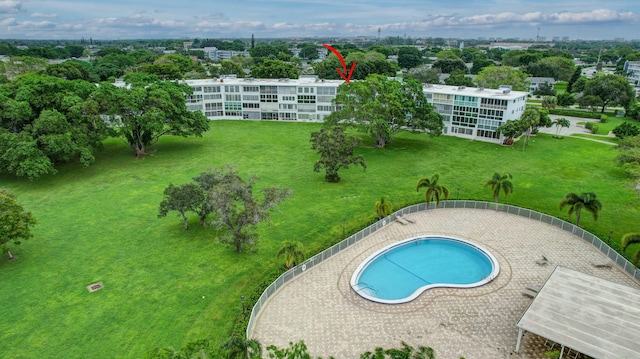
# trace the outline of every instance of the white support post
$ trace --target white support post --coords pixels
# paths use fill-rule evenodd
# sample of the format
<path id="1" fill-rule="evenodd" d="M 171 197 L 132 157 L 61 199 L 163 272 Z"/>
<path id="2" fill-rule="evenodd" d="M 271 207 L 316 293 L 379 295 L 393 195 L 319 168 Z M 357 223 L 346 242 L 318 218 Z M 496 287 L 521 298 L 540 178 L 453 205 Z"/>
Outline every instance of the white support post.
<path id="1" fill-rule="evenodd" d="M 523 333 L 523 329 L 519 327 L 517 341 L 515 351 L 517 354 L 519 351 L 519 349 L 521 344 L 521 340 Z"/>
<path id="2" fill-rule="evenodd" d="M 562 357 L 564 353 L 565 346 L 563 345 L 561 345 L 561 351 L 559 357 L 558 357 L 559 359 L 562 358 Z"/>

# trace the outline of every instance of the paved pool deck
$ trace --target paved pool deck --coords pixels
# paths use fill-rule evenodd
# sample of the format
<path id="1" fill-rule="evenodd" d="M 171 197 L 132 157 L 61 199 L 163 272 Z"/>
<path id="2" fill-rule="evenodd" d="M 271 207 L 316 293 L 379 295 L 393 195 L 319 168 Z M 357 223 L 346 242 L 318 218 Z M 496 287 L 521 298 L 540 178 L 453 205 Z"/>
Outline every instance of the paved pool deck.
<path id="1" fill-rule="evenodd" d="M 437 359 L 485 359 L 510 358 L 545 359 L 544 339 L 530 333 L 525 333 L 519 353 L 514 353 L 518 331 L 515 325 L 532 299 L 521 293 L 527 285 L 541 286 L 556 266 L 560 265 L 628 286 L 640 288 L 640 284 L 635 281 L 589 243 L 570 233 L 548 224 L 511 214 L 489 210 L 441 208 L 407 215 L 414 223 L 404 225 L 394 222 L 323 262 L 311 268 L 281 288 L 265 305 L 257 319 L 251 337 L 259 340 L 264 347 L 271 345 L 286 347 L 289 342 L 304 340 L 312 356 L 333 357 L 337 359 L 358 359 L 360 354 L 380 346 L 385 348 L 400 347 L 402 340 L 413 346 L 428 346 L 434 348 Z M 357 266 L 370 255 L 387 245 L 418 235 L 445 235 L 467 240 L 480 245 L 491 252 L 499 262 L 500 274 L 490 283 L 481 287 L 468 289 L 430 289 L 409 304 L 388 305 L 371 302 L 359 296 L 350 287 L 350 279 Z M 535 262 L 544 255 L 549 263 L 541 266 Z M 612 264 L 611 268 L 593 266 L 608 261 Z"/>

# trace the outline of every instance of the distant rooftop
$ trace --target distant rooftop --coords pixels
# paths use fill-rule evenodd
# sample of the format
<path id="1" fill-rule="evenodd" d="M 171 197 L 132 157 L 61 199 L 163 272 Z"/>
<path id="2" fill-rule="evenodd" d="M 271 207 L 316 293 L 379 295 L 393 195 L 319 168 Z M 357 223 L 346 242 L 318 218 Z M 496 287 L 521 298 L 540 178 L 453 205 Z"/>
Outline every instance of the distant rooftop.
<path id="1" fill-rule="evenodd" d="M 507 89 L 491 89 L 460 86 L 453 86 L 433 84 L 424 86 L 424 91 L 429 92 L 435 92 L 447 94 L 471 96 L 494 97 L 498 97 L 506 99 L 514 99 L 528 95 L 528 92 L 520 91 L 515 91 Z"/>

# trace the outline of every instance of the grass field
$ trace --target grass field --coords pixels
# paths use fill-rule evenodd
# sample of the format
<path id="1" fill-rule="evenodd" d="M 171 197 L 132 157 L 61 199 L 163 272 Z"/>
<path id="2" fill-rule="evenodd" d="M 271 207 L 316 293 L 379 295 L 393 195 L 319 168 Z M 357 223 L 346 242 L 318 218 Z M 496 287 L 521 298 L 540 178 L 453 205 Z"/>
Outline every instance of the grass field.
<path id="1" fill-rule="evenodd" d="M 136 161 L 127 147 L 117 140 L 107 140 L 94 165 L 86 169 L 72 163 L 61 167 L 59 174 L 34 181 L 0 176 L 0 185 L 17 193 L 20 203 L 38 219 L 33 238 L 13 248 L 16 260 L 0 259 L 0 302 L 0 356 L 15 358 L 138 358 L 157 345 L 179 347 L 191 339 L 210 338 L 217 344 L 227 337 L 241 308 L 240 296 L 251 292 L 264 273 L 281 264 L 274 257 L 284 239 L 302 241 L 309 255 L 339 240 L 344 220 L 349 228 L 359 227 L 374 218 L 374 202 L 388 194 L 395 208 L 423 200 L 423 193 L 415 192 L 415 184 L 420 177 L 441 173 L 440 182 L 449 187 L 454 198 L 468 199 L 491 200 L 489 190 L 481 186 L 494 172 L 511 171 L 516 192 L 503 201 L 565 218 L 556 206 L 567 192 L 595 191 L 604 206 L 597 223 L 586 213 L 580 225 L 606 239 L 611 229 L 616 242 L 622 234 L 639 230 L 640 206 L 637 192 L 613 160 L 616 154 L 612 146 L 568 137 L 560 141 L 543 134 L 534 137 L 524 153 L 519 146 L 508 147 L 444 136 L 433 138 L 419 134 L 401 133 L 387 149 L 373 149 L 369 140 L 358 152 L 365 156 L 368 169 L 356 168 L 341 171 L 342 182 L 336 184 L 324 183 L 324 174 L 311 171 L 318 156 L 310 149 L 309 137 L 319 124 L 262 122 L 215 121 L 204 138 L 165 138 L 155 147 L 155 155 Z M 239 253 L 215 240 L 215 231 L 198 226 L 196 215 L 191 216 L 191 228 L 184 232 L 180 220 L 173 213 L 162 219 L 157 218 L 158 205 L 167 184 L 182 184 L 209 167 L 233 163 L 243 175 L 259 175 L 258 187 L 279 185 L 293 189 L 293 196 L 281 204 L 270 225 L 259 226 L 260 238 L 257 253 Z M 101 280 L 105 284 L 103 289 L 90 294 L 84 286 Z"/>

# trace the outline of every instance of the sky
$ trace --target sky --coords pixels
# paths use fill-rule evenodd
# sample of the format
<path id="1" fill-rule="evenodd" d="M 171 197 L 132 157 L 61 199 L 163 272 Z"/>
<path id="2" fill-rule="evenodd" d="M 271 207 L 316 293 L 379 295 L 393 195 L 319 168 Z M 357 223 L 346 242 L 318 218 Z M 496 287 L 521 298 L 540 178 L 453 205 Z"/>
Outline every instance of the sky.
<path id="1" fill-rule="evenodd" d="M 621 38 L 628 40 L 640 38 L 640 1 L 636 0 L 448 0 L 229 0 L 179 0 L 175 1 L 139 0 L 0 0 L 0 39 L 145 39 L 188 38 L 250 38 L 252 33 L 258 38 L 377 36 L 379 28 L 381 37 L 392 36 L 463 38 L 473 39 L 481 37 L 534 39 L 538 36 L 548 39 L 567 36 L 571 39 L 606 40 Z"/>

